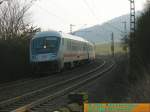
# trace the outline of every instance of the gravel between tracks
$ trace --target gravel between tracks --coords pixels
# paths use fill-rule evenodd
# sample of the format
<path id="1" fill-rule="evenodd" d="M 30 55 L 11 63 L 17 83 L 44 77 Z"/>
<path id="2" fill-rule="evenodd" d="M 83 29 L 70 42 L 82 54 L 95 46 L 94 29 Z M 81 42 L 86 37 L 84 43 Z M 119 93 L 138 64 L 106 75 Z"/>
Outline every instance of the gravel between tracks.
<path id="1" fill-rule="evenodd" d="M 13 87 L 4 88 L 2 91 L 1 89 L 0 96 L 0 101 L 6 100 L 20 95 L 30 92 L 34 90 L 36 90 L 44 87 L 55 83 L 63 80 L 68 78 L 68 79 L 74 76 L 85 72 L 85 70 L 89 70 L 92 69 L 92 68 L 97 66 L 101 61 L 98 61 L 98 64 L 97 62 L 93 62 L 93 63 L 89 65 L 91 66 L 85 65 L 83 65 L 72 70 L 58 74 L 51 76 L 52 77 L 42 78 L 40 79 L 35 81 L 31 81 L 31 82 L 20 85 L 15 86 L 12 88 Z"/>
<path id="2" fill-rule="evenodd" d="M 116 66 L 110 71 L 101 77 L 97 78 L 95 81 L 89 82 L 89 84 L 84 85 L 76 90 L 75 92 L 85 92 L 87 93 L 89 98 L 89 102 L 98 103 L 102 102 L 103 103 L 109 102 L 112 103 L 119 103 L 124 101 L 128 94 L 128 86 L 129 88 L 127 77 L 126 71 L 127 67 L 127 61 L 126 57 L 122 56 L 118 56 L 114 59 L 116 62 Z M 60 98 L 60 97 L 51 102 L 51 105 L 49 105 L 49 109 L 45 109 L 45 112 L 49 112 L 51 110 L 56 109 L 56 110 L 61 107 L 66 107 L 68 100 L 67 95 L 65 95 Z"/>
<path id="3" fill-rule="evenodd" d="M 47 102 L 42 105 L 41 103 L 38 108 L 38 105 L 37 107 L 34 107 L 38 109 L 34 109 L 34 108 L 32 109 L 36 112 L 38 111 L 39 112 L 44 112 L 42 111 L 47 112 L 48 109 L 48 112 L 49 112 L 54 109 L 54 108 L 62 105 L 66 103 L 66 98 L 64 99 L 62 99 L 62 97 L 64 98 L 64 96 L 59 96 L 60 97 L 56 97 L 56 99 L 54 99 L 51 101 Z M 89 74 L 89 76 L 88 76 L 83 79 L 78 80 L 75 84 L 81 83 L 85 81 L 83 80 L 87 80 L 89 77 L 90 80 L 87 82 L 83 84 L 83 86 L 86 85 L 88 85 L 88 82 L 91 83 L 92 80 L 95 80 L 95 78 L 93 79 L 90 78 L 93 77 L 94 75 L 94 77 L 98 75 L 98 74 L 101 75 L 97 77 L 100 77 L 106 73 L 102 72 L 104 71 L 111 67 L 112 66 L 112 62 L 110 63 L 104 64 L 104 66 L 100 69 L 95 72 Z M 78 90 L 78 88 L 77 88 L 73 90 Z M 69 93 L 65 93 L 68 94 L 69 94 Z M 71 89 L 70 93 L 71 91 L 72 91 Z M 43 106 L 44 104 L 44 108 Z"/>

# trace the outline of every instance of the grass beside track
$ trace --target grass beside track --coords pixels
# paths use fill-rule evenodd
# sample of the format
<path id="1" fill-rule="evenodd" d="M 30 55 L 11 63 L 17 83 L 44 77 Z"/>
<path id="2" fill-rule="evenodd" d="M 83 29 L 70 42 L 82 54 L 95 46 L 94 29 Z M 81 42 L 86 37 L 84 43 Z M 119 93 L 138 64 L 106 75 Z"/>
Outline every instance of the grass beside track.
<path id="1" fill-rule="evenodd" d="M 105 55 L 111 54 L 111 44 L 110 43 L 107 43 L 103 44 L 96 44 L 95 50 L 96 52 L 96 54 L 100 54 Z M 120 43 L 115 43 L 114 48 L 114 52 L 117 53 L 124 53 L 124 52 Z"/>

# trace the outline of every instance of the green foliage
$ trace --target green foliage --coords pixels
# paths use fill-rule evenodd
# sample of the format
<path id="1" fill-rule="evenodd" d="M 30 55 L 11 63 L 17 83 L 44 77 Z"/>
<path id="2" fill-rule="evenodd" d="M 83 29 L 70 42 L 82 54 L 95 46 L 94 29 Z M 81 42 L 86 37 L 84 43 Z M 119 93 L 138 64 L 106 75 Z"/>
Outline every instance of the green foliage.
<path id="1" fill-rule="evenodd" d="M 148 9 L 148 11 L 147 9 L 138 20 L 137 24 L 137 28 L 136 33 L 135 32 L 136 38 L 134 40 L 134 44 L 137 55 L 139 55 L 139 56 L 145 65 L 149 64 L 150 62 L 150 44 L 149 46 L 150 42 L 150 9 Z"/>
<path id="2" fill-rule="evenodd" d="M 143 68 L 147 70 L 148 71 L 149 71 L 149 67 L 148 69 L 150 62 L 150 8 L 146 8 L 148 9 L 146 10 L 145 11 L 142 15 L 142 16 L 138 18 L 136 26 L 137 26 L 135 33 L 136 34 L 130 34 L 131 38 L 133 39 L 130 46 L 131 50 L 130 55 L 130 71 L 131 69 L 130 74 L 131 72 L 130 77 L 131 80 L 135 80 L 135 79 L 137 80 L 143 78 L 144 78 L 143 72 Z M 132 37 L 132 35 L 135 35 L 135 37 Z"/>

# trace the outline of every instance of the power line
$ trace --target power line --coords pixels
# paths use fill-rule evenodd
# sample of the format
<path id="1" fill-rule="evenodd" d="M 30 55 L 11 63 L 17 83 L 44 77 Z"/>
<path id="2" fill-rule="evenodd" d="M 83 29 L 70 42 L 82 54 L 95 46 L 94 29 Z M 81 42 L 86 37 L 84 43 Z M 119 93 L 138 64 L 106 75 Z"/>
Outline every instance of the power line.
<path id="1" fill-rule="evenodd" d="M 99 20 L 95 14 L 95 13 L 90 6 L 86 0 L 83 0 L 84 4 L 86 5 L 90 12 L 96 19 L 98 22 Z"/>
<path id="2" fill-rule="evenodd" d="M 90 6 L 86 0 L 83 0 L 83 1 L 88 8 L 91 14 L 95 17 L 98 22 L 99 20 Z M 112 32 L 102 27 L 100 28 L 105 31 Z M 97 32 L 97 31 L 96 30 L 96 32 Z"/>
<path id="3" fill-rule="evenodd" d="M 65 12 L 63 13 L 66 13 L 69 12 L 70 14 L 70 10 L 66 9 L 66 7 L 65 8 L 63 7 L 59 4 L 60 2 L 55 3 L 53 0 L 50 0 L 50 1 L 53 5 L 54 6 L 55 4 L 55 8 L 57 8 L 58 10 L 58 6 L 60 11 L 61 9 L 61 11 L 64 10 Z M 66 10 L 67 10 L 67 12 L 65 11 Z M 71 11 L 71 13 L 72 13 L 72 12 Z"/>
<path id="4" fill-rule="evenodd" d="M 71 23 L 66 20 L 55 14 L 44 8 L 37 4 L 36 4 L 39 8 L 43 10 L 49 14 L 55 17 L 61 21 L 62 23 L 62 21 L 68 24 L 69 23 Z M 89 4 L 86 0 L 83 0 L 85 4 L 88 8 L 90 12 L 95 18 L 98 22 L 99 20 L 96 15 L 94 11 L 94 9 L 93 11 Z M 105 23 L 108 25 L 112 27 L 122 33 L 124 32 L 120 30 L 120 29 L 109 23 Z M 110 31 L 107 29 L 106 28 L 102 28 L 103 30 L 111 32 L 112 31 Z"/>
<path id="5" fill-rule="evenodd" d="M 37 6 L 45 12 L 46 12 L 52 16 L 56 17 L 56 18 L 62 22 L 62 21 L 68 24 L 68 21 L 55 14 L 44 8 L 37 4 L 35 5 Z"/>
<path id="6" fill-rule="evenodd" d="M 92 10 L 92 9 L 86 0 L 83 0 L 85 4 L 88 8 L 91 13 L 96 19 L 98 22 L 99 20 L 94 12 L 94 10 Z M 106 22 L 105 24 L 106 24 L 113 28 L 121 33 L 123 33 L 123 31 L 118 28 L 110 23 Z M 105 30 L 107 29 L 101 28 L 104 30 Z M 109 30 L 107 30 L 107 31 L 108 31 Z M 111 32 L 111 31 L 110 30 L 110 32 Z"/>

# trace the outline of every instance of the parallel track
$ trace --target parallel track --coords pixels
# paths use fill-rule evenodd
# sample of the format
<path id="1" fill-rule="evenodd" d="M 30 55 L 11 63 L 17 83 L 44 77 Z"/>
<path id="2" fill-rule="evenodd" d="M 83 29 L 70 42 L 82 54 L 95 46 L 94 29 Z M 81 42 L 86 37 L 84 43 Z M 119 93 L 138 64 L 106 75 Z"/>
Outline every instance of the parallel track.
<path id="1" fill-rule="evenodd" d="M 11 85 L 7 85 L 6 83 L 7 88 L 0 89 L 1 93 L 0 91 L 0 102 L 15 97 L 22 95 L 26 93 L 28 93 L 35 90 L 39 90 L 38 89 L 46 87 L 47 85 L 51 85 L 57 82 L 61 82 L 60 81 L 68 79 L 77 75 L 78 74 L 84 73 L 87 68 L 88 70 L 92 68 L 93 67 L 95 68 L 99 63 L 103 63 L 102 62 L 101 60 L 100 62 L 96 63 L 95 62 L 87 63 L 87 65 L 83 64 L 82 66 L 79 66 L 70 70 L 64 71 L 61 73 L 56 73 L 52 75 L 43 77 L 38 77 L 28 81 L 28 80 L 24 82 L 20 82 L 16 84 L 15 83 L 15 82 L 9 84 Z"/>
<path id="2" fill-rule="evenodd" d="M 53 77 L 51 76 L 57 73 L 52 73 L 54 74 L 49 74 L 49 76 L 47 77 L 39 78 L 33 79 L 35 78 L 31 79 L 24 79 L 15 81 L 2 84 L 0 84 L 0 91 L 4 90 L 2 89 L 12 88 L 12 87 L 24 85 L 30 83 L 40 80 L 49 78 Z"/>
<path id="3" fill-rule="evenodd" d="M 100 72 L 95 73 L 97 71 L 105 65 L 105 61 L 103 64 L 94 69 L 90 71 L 80 75 L 72 78 L 68 80 L 62 81 L 56 84 L 51 85 L 41 89 L 25 94 L 21 96 L 16 97 L 12 99 L 7 100 L 2 102 L 0 102 L 0 112 L 25 112 L 25 111 L 30 109 L 34 110 L 39 109 L 39 104 L 40 105 L 42 105 L 51 100 L 55 98 L 65 94 L 70 91 L 71 91 L 82 84 L 86 83 L 86 82 L 94 79 L 95 78 L 108 71 L 113 67 L 113 64 L 110 66 L 106 68 Z M 58 88 L 57 92 L 51 93 L 51 90 L 56 89 Z M 66 84 L 72 85 L 66 88 Z M 87 77 L 86 79 L 83 77 Z M 93 75 L 94 73 L 96 75 Z M 35 107 L 37 107 L 38 105 L 38 108 Z M 92 75 L 90 75 L 91 73 Z"/>
<path id="4" fill-rule="evenodd" d="M 51 78 L 52 78 L 53 75 L 57 75 L 59 73 L 52 72 L 54 73 L 49 73 L 49 76 L 48 77 L 36 78 L 32 78 L 28 79 L 30 78 L 18 80 L 16 81 L 8 82 L 1 84 L 0 85 L 0 91 L 3 91 L 3 89 L 12 88 L 16 86 L 19 86 L 34 82 L 40 80 Z M 65 71 L 66 74 L 70 72 L 71 71 Z M 92 63 L 88 63 L 89 65 Z M 80 68 L 75 68 L 78 69 Z"/>

